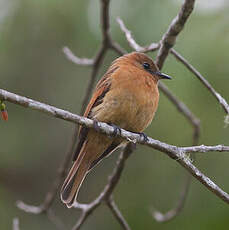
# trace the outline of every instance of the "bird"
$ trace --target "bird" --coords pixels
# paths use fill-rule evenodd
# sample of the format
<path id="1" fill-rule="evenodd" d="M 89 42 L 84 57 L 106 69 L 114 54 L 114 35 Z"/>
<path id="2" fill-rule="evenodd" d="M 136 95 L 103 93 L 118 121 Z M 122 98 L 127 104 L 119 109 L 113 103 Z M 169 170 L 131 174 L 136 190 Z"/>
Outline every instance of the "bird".
<path id="1" fill-rule="evenodd" d="M 89 118 L 97 122 L 104 122 L 114 126 L 117 130 L 121 128 L 146 136 L 143 132 L 149 125 L 153 119 L 158 106 L 159 96 L 158 83 L 160 79 L 171 79 L 171 77 L 159 71 L 159 69 L 152 59 L 146 54 L 139 52 L 131 52 L 120 57 L 114 60 L 104 75 L 97 84 L 83 116 Z M 79 126 L 78 140 L 73 159 L 73 164 L 64 182 L 60 192 L 62 202 L 66 204 L 68 208 L 71 208 L 76 200 L 81 185 L 89 171 L 95 167 L 103 159 L 108 156 L 119 147 L 127 142 L 117 135 L 112 138 L 104 134 L 100 133 L 95 129 Z"/>

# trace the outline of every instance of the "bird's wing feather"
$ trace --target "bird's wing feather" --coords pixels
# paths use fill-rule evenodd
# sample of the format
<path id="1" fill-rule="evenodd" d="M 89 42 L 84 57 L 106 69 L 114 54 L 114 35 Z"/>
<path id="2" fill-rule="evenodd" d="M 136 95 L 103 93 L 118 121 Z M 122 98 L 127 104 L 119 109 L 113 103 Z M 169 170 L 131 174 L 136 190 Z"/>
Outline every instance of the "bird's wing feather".
<path id="1" fill-rule="evenodd" d="M 113 141 L 103 153 L 95 160 L 91 163 L 89 170 L 90 170 L 96 166 L 96 165 L 100 163 L 102 159 L 109 156 L 120 144 L 119 142 L 115 141 Z"/>
<path id="2" fill-rule="evenodd" d="M 111 67 L 105 74 L 98 83 L 90 101 L 85 111 L 84 116 L 85 117 L 87 117 L 93 119 L 93 115 L 91 113 L 92 109 L 94 108 L 103 102 L 103 99 L 108 91 L 110 90 L 111 84 L 112 74 L 120 67 L 116 66 L 111 66 Z M 77 158 L 86 139 L 88 134 L 89 129 L 85 127 L 81 126 L 80 125 L 78 139 L 78 143 L 76 149 L 73 159 L 74 162 Z"/>

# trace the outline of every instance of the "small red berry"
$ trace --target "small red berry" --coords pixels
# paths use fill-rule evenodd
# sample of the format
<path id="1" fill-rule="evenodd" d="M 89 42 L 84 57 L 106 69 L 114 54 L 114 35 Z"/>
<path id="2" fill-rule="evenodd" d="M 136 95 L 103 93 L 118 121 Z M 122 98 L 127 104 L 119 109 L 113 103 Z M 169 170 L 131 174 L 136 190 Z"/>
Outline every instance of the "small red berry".
<path id="1" fill-rule="evenodd" d="M 8 121 L 8 114 L 7 110 L 1 110 L 1 115 L 3 120 Z"/>

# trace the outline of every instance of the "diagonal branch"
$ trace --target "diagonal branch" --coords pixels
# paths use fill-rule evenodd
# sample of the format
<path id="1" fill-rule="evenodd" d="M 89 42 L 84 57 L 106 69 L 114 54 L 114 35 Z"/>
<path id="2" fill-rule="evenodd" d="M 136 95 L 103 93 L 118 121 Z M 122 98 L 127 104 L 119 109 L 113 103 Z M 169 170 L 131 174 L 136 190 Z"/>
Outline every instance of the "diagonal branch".
<path id="1" fill-rule="evenodd" d="M 66 227 L 63 222 L 59 219 L 52 208 L 49 208 L 47 211 L 47 216 L 49 220 L 53 223 L 54 223 L 54 224 L 57 228 L 57 229 L 61 230 L 66 229 Z"/>
<path id="2" fill-rule="evenodd" d="M 197 71 L 183 56 L 173 49 L 170 50 L 170 51 L 176 59 L 182 63 L 185 67 L 197 77 L 206 87 L 213 95 L 218 101 L 226 113 L 229 115 L 229 106 L 227 102 L 212 86 L 200 73 L 200 72 Z"/>
<path id="3" fill-rule="evenodd" d="M 128 224 L 122 215 L 114 201 L 113 197 L 109 197 L 111 198 L 107 201 L 107 204 L 110 209 L 112 213 L 116 218 L 117 220 L 123 228 L 125 230 L 131 230 Z"/>
<path id="4" fill-rule="evenodd" d="M 95 83 L 97 74 L 100 67 L 107 51 L 108 46 L 102 45 L 102 46 L 99 50 L 94 59 L 94 61 L 92 71 L 90 78 L 89 83 L 86 90 L 85 96 L 83 100 L 80 114 L 82 115 L 84 112 L 89 101 L 91 94 L 92 91 Z M 104 44 L 106 44 L 105 42 Z"/>
<path id="5" fill-rule="evenodd" d="M 229 203 L 229 195 L 225 192 L 212 181 L 201 172 L 194 166 L 186 155 L 186 153 L 220 151 L 218 152 L 229 151 L 229 146 L 220 145 L 214 146 L 207 146 L 203 145 L 199 146 L 183 147 L 179 147 L 158 141 L 150 138 L 146 141 L 142 137 L 141 135 L 127 131 L 123 129 L 119 129 L 121 130 L 120 136 L 125 139 L 131 142 L 135 143 L 139 143 L 153 148 L 165 153 L 185 168 L 197 179 L 216 195 L 227 203 Z M 48 115 L 85 126 L 88 128 L 95 128 L 93 120 L 86 118 L 52 106 L 17 95 L 4 90 L 0 89 L 0 99 L 7 101 L 29 108 L 45 113 Z M 111 126 L 107 124 L 99 121 L 96 130 L 110 136 L 114 133 L 115 129 Z"/>
<path id="6" fill-rule="evenodd" d="M 116 19 L 119 24 L 120 27 L 123 32 L 125 33 L 126 39 L 128 42 L 130 47 L 132 47 L 135 51 L 139 52 L 143 52 L 143 49 L 145 49 L 138 44 L 137 43 L 133 37 L 131 31 L 127 29 L 125 25 L 122 20 L 119 17 Z"/>
<path id="7" fill-rule="evenodd" d="M 174 45 L 176 41 L 176 38 L 183 28 L 188 18 L 192 12 L 194 7 L 195 0 L 184 0 L 184 1 L 180 10 L 176 17 L 173 19 L 167 31 L 163 36 L 160 42 L 160 46 L 156 60 L 156 63 L 160 70 L 161 69 L 162 69 L 164 62 L 168 55 L 170 50 Z"/>
<path id="8" fill-rule="evenodd" d="M 119 18 L 116 19 L 120 27 L 120 28 L 124 33 L 127 41 L 130 47 L 134 50 L 138 52 L 145 52 L 154 51 L 158 49 L 159 49 L 160 44 L 158 43 L 151 43 L 149 46 L 143 47 L 138 44 L 133 37 L 133 36 L 130 30 L 128 30 L 121 18 L 117 17 Z"/>

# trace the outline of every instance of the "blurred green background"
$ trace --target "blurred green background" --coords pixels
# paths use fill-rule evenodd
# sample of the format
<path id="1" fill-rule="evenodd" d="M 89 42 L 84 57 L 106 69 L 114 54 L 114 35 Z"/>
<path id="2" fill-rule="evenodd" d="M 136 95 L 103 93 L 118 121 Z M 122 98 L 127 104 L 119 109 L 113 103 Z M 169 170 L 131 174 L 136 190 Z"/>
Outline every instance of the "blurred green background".
<path id="1" fill-rule="evenodd" d="M 70 0 L 66 1 L 56 0 L 0 0 L 0 87 L 9 91 L 74 112 L 78 114 L 91 71 L 88 67 L 77 66 L 66 59 L 61 48 L 66 45 L 80 57 L 93 57 L 100 46 L 101 40 L 98 0 Z M 9 122 L 0 121 L 0 157 L 0 229 L 11 229 L 13 217 L 19 217 L 21 230 L 56 229 L 55 225 L 49 221 L 45 215 L 32 215 L 17 209 L 15 203 L 18 199 L 36 205 L 40 204 L 55 179 L 58 167 L 63 160 L 75 125 L 13 104 L 7 103 Z M 229 229 L 229 207 L 194 178 L 184 211 L 170 223 L 161 224 L 154 221 L 150 212 L 153 205 L 162 211 L 166 211 L 175 205 L 187 172 L 164 154 L 143 146 L 138 146 L 135 152 L 128 161 L 123 175 L 115 191 L 114 197 L 119 207 L 132 229 L 187 229 L 209 229 Z M 199 3 L 183 31 L 178 38 L 175 48 L 198 69 L 224 98 L 229 102 L 229 12 L 228 1 L 215 1 L 217 5 L 205 4 L 209 1 L 198 1 Z M 201 119 L 201 135 L 200 144 L 212 145 L 219 144 L 229 145 L 229 127 L 224 127 L 224 112 L 216 100 L 199 81 L 170 55 L 165 64 L 163 71 L 173 76 L 173 80 L 164 83 Z M 111 35 L 126 50 L 131 51 L 122 32 L 116 22 L 115 17 L 120 16 L 142 46 L 159 40 L 180 8 L 180 1 L 115 0 L 111 1 Z M 186 146 L 191 144 L 192 127 L 165 96 L 161 95 L 159 108 L 153 123 L 145 132 L 152 137 L 171 144 Z M 219 153 L 198 154 L 197 166 L 227 192 L 229 191 L 228 168 L 229 154 Z M 96 168 L 87 178 L 80 192 L 80 201 L 88 202 L 97 196 L 107 181 L 107 176 L 111 173 L 118 155 L 118 151 Z M 82 229 L 122 229 L 105 205 L 101 206 L 89 217 Z M 79 211 L 65 208 L 57 195 L 53 208 L 69 230 L 79 217 Z M 104 61 L 104 68 L 99 71 L 98 78 L 102 76 L 111 61 L 118 56 L 113 51 L 109 51 Z"/>

